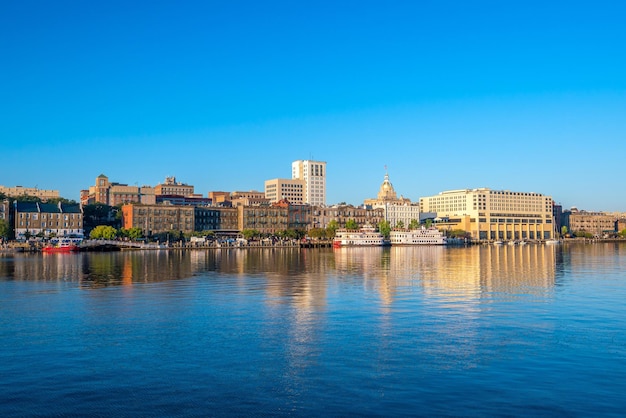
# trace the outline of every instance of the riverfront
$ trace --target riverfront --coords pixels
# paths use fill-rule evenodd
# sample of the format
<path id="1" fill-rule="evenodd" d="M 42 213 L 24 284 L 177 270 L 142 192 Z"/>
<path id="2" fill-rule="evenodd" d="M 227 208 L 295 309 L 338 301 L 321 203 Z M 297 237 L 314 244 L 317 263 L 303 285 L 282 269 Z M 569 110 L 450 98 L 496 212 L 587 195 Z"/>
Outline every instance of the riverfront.
<path id="1" fill-rule="evenodd" d="M 13 254 L 0 256 L 0 416 L 102 416 L 345 415 L 530 416 L 620 416 L 624 409 L 626 353 L 626 282 L 623 271 L 626 260 L 626 246 L 619 243 L 599 243 L 594 245 L 347 248 L 333 250 L 288 248 L 236 250 L 145 251 L 65 254 Z"/>

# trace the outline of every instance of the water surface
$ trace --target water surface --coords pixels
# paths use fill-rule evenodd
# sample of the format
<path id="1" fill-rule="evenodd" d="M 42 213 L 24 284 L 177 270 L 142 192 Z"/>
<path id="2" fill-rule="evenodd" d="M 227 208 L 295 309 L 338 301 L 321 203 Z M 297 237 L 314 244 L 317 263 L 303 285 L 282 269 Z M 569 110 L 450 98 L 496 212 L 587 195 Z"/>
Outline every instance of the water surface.
<path id="1" fill-rule="evenodd" d="M 615 244 L 551 246 L 477 246 L 465 248 L 417 247 L 318 249 L 273 249 L 14 255 L 0 256 L 0 416 L 223 416 L 227 415 L 436 416 L 622 416 L 626 406 L 626 304 L 626 246 Z"/>

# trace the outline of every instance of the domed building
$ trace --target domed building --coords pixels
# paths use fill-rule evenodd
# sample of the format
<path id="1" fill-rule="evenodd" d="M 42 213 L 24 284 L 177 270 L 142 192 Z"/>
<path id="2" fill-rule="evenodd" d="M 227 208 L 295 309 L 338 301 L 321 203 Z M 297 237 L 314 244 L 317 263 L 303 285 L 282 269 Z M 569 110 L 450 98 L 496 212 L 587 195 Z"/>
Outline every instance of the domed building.
<path id="1" fill-rule="evenodd" d="M 381 185 L 376 199 L 366 199 L 363 204 L 374 208 L 383 208 L 385 218 L 393 228 L 401 223 L 406 229 L 412 220 L 420 220 L 419 205 L 411 203 L 410 199 L 402 197 L 402 195 L 398 198 L 395 190 L 389 179 L 388 173 L 385 173 L 384 179 Z"/>
<path id="2" fill-rule="evenodd" d="M 398 198 L 394 188 L 391 182 L 390 182 L 388 173 L 385 173 L 384 181 L 381 185 L 376 199 L 366 199 L 364 202 L 365 205 L 382 205 L 390 203 L 393 204 L 409 204 L 411 203 L 410 199 L 404 198 L 402 195 Z"/>

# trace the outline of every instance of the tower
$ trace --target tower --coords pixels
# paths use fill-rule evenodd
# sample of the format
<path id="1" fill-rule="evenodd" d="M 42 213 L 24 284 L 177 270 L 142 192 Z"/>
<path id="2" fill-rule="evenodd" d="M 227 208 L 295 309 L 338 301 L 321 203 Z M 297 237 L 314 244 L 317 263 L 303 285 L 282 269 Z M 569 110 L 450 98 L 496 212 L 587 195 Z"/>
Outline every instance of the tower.
<path id="1" fill-rule="evenodd" d="M 299 179 L 303 181 L 305 185 L 304 196 L 304 201 L 310 205 L 323 206 L 326 204 L 326 162 L 307 160 L 297 160 L 292 163 L 292 179 Z"/>

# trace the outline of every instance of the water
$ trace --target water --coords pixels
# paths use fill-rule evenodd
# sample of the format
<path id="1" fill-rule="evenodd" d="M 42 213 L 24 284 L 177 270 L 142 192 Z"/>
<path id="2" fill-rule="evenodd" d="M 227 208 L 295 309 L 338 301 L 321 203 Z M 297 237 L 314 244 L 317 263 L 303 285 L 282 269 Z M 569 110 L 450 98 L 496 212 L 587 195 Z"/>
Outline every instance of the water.
<path id="1" fill-rule="evenodd" d="M 250 415 L 343 416 L 623 416 L 626 405 L 626 274 L 626 244 L 447 248 L 440 247 L 315 250 L 231 250 L 15 255 L 0 255 L 0 416 L 246 416 Z"/>

